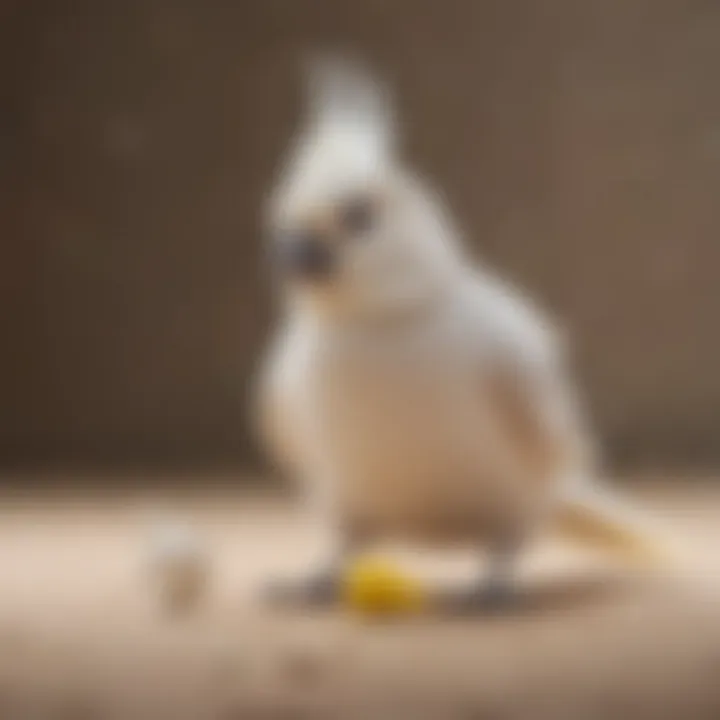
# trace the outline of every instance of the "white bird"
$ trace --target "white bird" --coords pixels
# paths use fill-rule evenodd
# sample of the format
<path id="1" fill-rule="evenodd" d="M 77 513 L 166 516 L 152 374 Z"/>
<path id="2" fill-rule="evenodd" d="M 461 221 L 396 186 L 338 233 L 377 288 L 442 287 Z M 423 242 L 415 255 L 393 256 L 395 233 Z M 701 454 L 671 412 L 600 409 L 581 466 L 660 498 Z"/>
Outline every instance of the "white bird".
<path id="1" fill-rule="evenodd" d="M 485 266 L 471 263 L 442 199 L 403 161 L 397 146 L 397 128 L 387 90 L 360 67 L 341 61 L 324 61 L 314 65 L 310 74 L 308 114 L 268 206 L 268 220 L 282 297 L 282 320 L 259 377 L 260 425 L 271 456 L 305 488 L 323 522 L 334 532 L 338 543 L 327 567 L 302 586 L 313 596 L 332 590 L 342 565 L 370 541 L 393 538 L 470 544 L 488 549 L 492 561 L 487 578 L 466 597 L 471 606 L 507 596 L 515 560 L 540 528 L 548 524 L 625 556 L 654 557 L 658 541 L 595 479 L 593 442 L 580 409 L 557 331 L 531 301 Z"/>

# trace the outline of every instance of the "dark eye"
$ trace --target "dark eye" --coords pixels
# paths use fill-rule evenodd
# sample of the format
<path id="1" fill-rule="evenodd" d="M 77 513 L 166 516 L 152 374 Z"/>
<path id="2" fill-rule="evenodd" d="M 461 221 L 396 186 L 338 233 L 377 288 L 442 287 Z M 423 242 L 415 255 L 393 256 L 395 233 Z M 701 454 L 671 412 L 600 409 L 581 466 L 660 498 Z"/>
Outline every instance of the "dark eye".
<path id="1" fill-rule="evenodd" d="M 371 199 L 367 198 L 357 198 L 345 204 L 340 213 L 340 224 L 343 232 L 350 236 L 357 236 L 367 233 L 372 230 L 375 220 L 375 208 Z"/>

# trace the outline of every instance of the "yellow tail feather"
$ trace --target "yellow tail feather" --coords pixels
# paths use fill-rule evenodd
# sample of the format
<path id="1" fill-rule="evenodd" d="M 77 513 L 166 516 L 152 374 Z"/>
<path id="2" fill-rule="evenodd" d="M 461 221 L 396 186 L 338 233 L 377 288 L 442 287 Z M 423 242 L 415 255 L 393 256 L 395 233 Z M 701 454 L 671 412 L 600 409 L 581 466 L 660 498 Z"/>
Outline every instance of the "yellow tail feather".
<path id="1" fill-rule="evenodd" d="M 677 566 L 679 557 L 667 540 L 658 530 L 649 528 L 646 523 L 630 514 L 627 508 L 600 495 L 590 495 L 589 497 L 570 499 L 560 507 L 556 518 L 555 529 L 560 535 L 572 541 L 601 551 L 632 565 L 650 569 L 667 569 Z"/>

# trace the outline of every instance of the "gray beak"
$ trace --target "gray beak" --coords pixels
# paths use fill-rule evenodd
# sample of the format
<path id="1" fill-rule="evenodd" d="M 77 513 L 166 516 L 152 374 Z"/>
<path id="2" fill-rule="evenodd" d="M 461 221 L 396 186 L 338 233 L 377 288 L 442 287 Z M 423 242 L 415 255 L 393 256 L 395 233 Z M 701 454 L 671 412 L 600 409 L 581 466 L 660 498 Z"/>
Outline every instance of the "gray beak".
<path id="1" fill-rule="evenodd" d="M 276 243 L 275 261 L 279 269 L 284 275 L 304 280 L 317 281 L 327 279 L 333 272 L 335 265 L 333 253 L 327 244 L 318 239 L 311 236 L 286 238 Z"/>

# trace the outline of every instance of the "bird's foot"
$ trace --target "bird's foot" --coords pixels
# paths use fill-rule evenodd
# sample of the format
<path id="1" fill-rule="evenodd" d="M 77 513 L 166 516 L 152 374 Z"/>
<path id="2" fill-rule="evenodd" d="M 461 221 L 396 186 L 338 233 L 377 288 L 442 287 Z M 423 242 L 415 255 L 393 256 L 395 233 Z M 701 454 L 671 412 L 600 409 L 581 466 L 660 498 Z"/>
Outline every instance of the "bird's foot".
<path id="1" fill-rule="evenodd" d="M 322 572 L 297 581 L 271 581 L 265 585 L 263 595 L 265 602 L 273 605 L 312 606 L 326 606 L 335 602 L 339 595 L 339 578 L 337 572 Z"/>
<path id="2" fill-rule="evenodd" d="M 477 615 L 500 614 L 513 608 L 518 598 L 515 589 L 510 583 L 486 582 L 472 587 L 449 592 L 440 599 L 440 609 L 452 615 L 462 616 Z"/>

